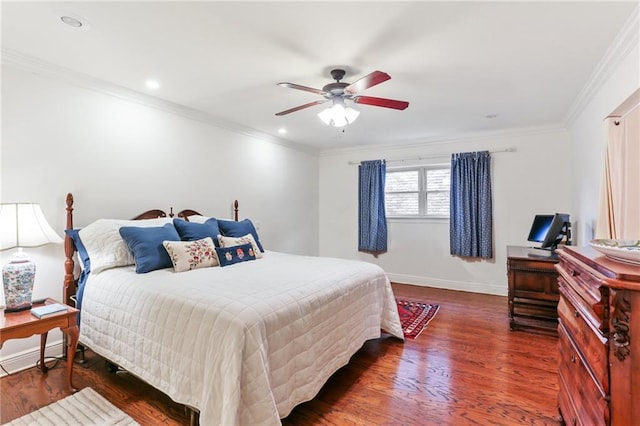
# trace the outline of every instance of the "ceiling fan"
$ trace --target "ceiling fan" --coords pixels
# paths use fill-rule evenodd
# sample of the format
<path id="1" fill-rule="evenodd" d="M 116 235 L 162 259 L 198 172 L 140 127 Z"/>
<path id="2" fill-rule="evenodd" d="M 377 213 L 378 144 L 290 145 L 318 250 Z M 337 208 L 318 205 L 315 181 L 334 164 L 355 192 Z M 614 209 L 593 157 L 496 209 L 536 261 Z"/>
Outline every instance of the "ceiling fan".
<path id="1" fill-rule="evenodd" d="M 317 114 L 326 124 L 341 127 L 354 121 L 360 113 L 347 106 L 344 100 L 349 100 L 355 103 L 401 110 L 407 109 L 409 102 L 390 99 L 358 95 L 359 92 L 384 82 L 391 78 L 388 74 L 380 71 L 375 71 L 350 84 L 341 82 L 346 72 L 341 69 L 334 69 L 330 72 L 332 77 L 336 82 L 325 85 L 321 90 L 288 82 L 278 83 L 279 86 L 286 87 L 322 95 L 325 98 L 276 113 L 275 116 L 281 116 L 327 102 L 332 100 L 332 106 Z"/>

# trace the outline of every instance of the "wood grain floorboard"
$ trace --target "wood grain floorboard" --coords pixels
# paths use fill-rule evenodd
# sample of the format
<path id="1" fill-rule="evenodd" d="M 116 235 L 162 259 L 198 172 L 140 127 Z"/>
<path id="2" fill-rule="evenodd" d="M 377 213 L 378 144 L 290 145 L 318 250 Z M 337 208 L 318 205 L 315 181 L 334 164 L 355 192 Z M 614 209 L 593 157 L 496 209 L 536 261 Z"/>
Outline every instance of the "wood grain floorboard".
<path id="1" fill-rule="evenodd" d="M 557 337 L 509 330 L 506 297 L 501 297 L 397 284 L 392 284 L 397 298 L 440 304 L 440 311 L 417 339 L 403 342 L 387 335 L 366 343 L 347 365 L 334 374 L 313 400 L 299 405 L 282 423 L 286 426 L 325 425 L 346 426 L 397 425 L 557 425 Z M 182 406 L 135 377 L 125 373 L 108 373 L 102 358 L 88 351 L 85 363 L 74 366 L 74 382 L 79 388 L 91 387 L 143 425 L 187 425 L 190 418 Z M 65 385 L 65 364 L 63 360 L 45 376 L 33 368 L 0 379 L 1 414 L 0 422 L 4 423 L 69 395 Z"/>

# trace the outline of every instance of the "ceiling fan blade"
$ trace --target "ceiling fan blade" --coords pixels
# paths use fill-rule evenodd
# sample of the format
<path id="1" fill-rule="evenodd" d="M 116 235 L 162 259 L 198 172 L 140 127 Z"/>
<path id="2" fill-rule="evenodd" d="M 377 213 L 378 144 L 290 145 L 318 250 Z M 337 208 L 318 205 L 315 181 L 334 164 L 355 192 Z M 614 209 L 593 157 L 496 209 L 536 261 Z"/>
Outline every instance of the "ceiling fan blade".
<path id="1" fill-rule="evenodd" d="M 325 91 L 309 87 L 287 82 L 277 83 L 278 86 L 290 88 L 309 92 L 322 95 L 328 95 Z"/>
<path id="2" fill-rule="evenodd" d="M 282 116 L 307 108 L 324 103 L 328 101 L 328 99 L 322 99 L 324 100 L 320 100 L 312 102 L 302 105 L 283 111 L 279 112 L 274 115 L 278 116 Z"/>
<path id="3" fill-rule="evenodd" d="M 344 88 L 344 92 L 347 94 L 353 95 L 361 91 L 379 84 L 388 80 L 391 78 L 388 74 L 380 71 L 375 71 L 363 77 L 355 82 Z"/>
<path id="4" fill-rule="evenodd" d="M 400 110 L 404 110 L 409 106 L 409 102 L 390 99 L 373 97 L 365 96 L 358 96 L 353 99 L 354 103 L 376 106 L 383 107 Z"/>

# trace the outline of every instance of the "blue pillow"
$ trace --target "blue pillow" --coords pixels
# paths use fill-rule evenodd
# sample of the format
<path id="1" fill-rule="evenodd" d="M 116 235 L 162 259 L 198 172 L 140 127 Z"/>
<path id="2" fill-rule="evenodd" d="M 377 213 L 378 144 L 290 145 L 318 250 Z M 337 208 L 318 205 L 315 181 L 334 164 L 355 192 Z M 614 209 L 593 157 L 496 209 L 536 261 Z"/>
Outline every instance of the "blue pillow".
<path id="1" fill-rule="evenodd" d="M 257 232 L 252 222 L 248 218 L 238 222 L 227 220 L 218 220 L 218 225 L 222 235 L 229 237 L 236 237 L 236 238 L 244 236 L 250 233 L 254 238 L 261 252 L 264 252 L 263 246 L 261 244 L 259 240 Z"/>
<path id="2" fill-rule="evenodd" d="M 196 223 L 190 222 L 180 219 L 174 219 L 173 223 L 182 241 L 195 241 L 210 237 L 211 237 L 216 247 L 220 245 L 219 244 L 217 236 L 221 233 L 219 229 L 217 220 L 215 218 L 211 218 L 204 223 Z"/>
<path id="3" fill-rule="evenodd" d="M 135 260 L 136 268 L 136 273 L 146 273 L 154 270 L 174 267 L 168 254 L 163 245 L 163 241 L 180 241 L 180 237 L 173 224 L 169 223 L 161 227 L 120 227 L 119 232 L 126 243 Z"/>
<path id="4" fill-rule="evenodd" d="M 90 259 L 87 251 L 83 243 L 80 238 L 79 233 L 79 229 L 65 229 L 65 234 L 69 236 L 73 241 L 77 250 L 79 258 L 83 265 L 83 267 L 89 274 L 90 270 Z"/>
<path id="5" fill-rule="evenodd" d="M 234 246 L 221 248 L 220 246 L 215 248 L 218 258 L 221 267 L 222 267 L 245 261 L 255 260 L 256 258 L 251 243 Z"/>

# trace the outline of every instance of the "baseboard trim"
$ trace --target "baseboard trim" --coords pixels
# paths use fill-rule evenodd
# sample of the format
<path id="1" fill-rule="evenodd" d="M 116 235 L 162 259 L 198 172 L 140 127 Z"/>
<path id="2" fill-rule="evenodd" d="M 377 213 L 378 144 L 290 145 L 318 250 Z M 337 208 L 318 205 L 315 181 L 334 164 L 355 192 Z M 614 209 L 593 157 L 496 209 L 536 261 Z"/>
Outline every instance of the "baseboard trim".
<path id="1" fill-rule="evenodd" d="M 505 287 L 486 283 L 480 283 L 453 281 L 427 277 L 388 273 L 387 274 L 391 282 L 406 284 L 444 289 L 494 295 L 506 296 L 509 290 Z"/>
<path id="2" fill-rule="evenodd" d="M 0 359 L 0 363 L 5 370 L 12 374 L 35 366 L 40 357 L 40 347 L 36 347 L 19 352 L 14 353 L 7 357 Z M 60 341 L 48 344 L 45 349 L 45 357 L 60 357 L 63 353 L 63 343 L 61 339 Z M 4 371 L 0 369 L 0 377 L 4 377 L 8 375 Z"/>

